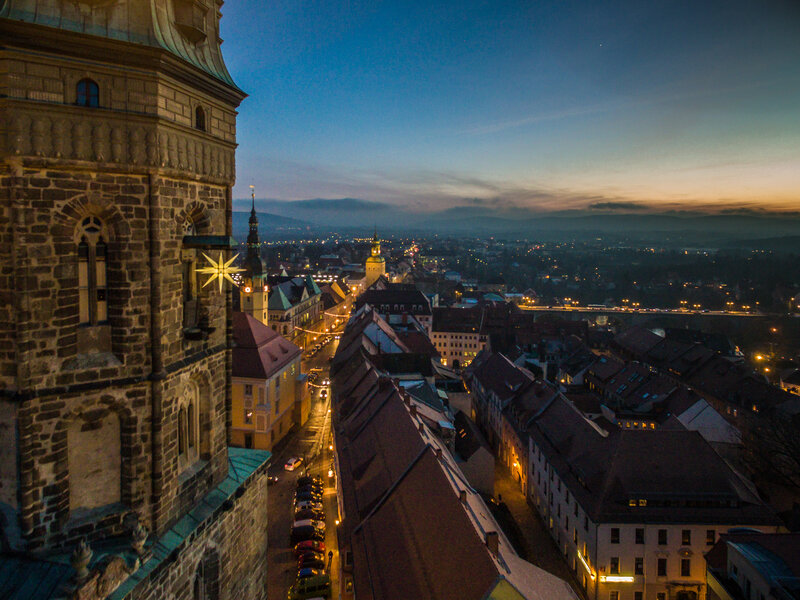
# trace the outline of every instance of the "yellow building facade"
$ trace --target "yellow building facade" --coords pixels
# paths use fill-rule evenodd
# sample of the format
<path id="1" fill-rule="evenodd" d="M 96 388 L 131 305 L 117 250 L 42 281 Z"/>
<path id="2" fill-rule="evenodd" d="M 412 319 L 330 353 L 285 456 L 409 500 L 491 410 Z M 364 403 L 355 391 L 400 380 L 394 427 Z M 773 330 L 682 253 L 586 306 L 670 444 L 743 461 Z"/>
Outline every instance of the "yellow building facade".
<path id="1" fill-rule="evenodd" d="M 234 349 L 232 387 L 231 442 L 233 446 L 270 450 L 296 425 L 302 425 L 308 418 L 310 403 L 306 375 L 301 372 L 301 349 L 246 313 L 234 313 L 234 339 L 237 345 Z"/>

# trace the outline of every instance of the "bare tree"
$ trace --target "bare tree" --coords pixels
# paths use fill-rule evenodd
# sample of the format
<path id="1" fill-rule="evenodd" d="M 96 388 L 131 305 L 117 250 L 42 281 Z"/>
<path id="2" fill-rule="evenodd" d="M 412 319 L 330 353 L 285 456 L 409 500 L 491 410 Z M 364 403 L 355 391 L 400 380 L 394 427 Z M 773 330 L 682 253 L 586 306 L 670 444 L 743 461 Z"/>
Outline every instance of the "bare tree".
<path id="1" fill-rule="evenodd" d="M 752 414 L 742 428 L 742 440 L 744 448 L 744 461 L 748 468 L 761 476 L 800 491 L 800 415 L 791 415 L 776 409 L 768 415 L 760 414 Z"/>

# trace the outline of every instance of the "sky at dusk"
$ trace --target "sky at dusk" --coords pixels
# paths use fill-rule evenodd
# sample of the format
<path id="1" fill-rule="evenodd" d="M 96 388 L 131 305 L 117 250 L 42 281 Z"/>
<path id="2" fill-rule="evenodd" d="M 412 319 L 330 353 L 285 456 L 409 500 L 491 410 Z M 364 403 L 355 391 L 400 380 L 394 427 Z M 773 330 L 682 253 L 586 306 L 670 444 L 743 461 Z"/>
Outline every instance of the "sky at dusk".
<path id="1" fill-rule="evenodd" d="M 800 211 L 800 3 L 793 1 L 605 1 L 463 0 L 456 2 L 353 0 L 230 0 L 223 7 L 222 32 L 226 61 L 235 81 L 249 96 L 239 109 L 236 198 L 249 197 L 248 185 L 255 185 L 258 199 L 354 198 L 397 205 L 419 212 L 466 206 L 509 211 L 619 210 Z"/>

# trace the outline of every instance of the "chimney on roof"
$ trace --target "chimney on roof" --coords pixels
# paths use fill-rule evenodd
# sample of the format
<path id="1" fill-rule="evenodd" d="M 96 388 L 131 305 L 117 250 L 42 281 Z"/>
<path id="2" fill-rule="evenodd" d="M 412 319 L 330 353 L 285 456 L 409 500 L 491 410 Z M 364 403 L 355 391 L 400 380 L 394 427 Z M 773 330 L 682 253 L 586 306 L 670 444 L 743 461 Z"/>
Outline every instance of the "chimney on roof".
<path id="1" fill-rule="evenodd" d="M 442 452 L 441 448 L 436 448 L 434 452 L 437 459 L 441 459 L 442 457 Z"/>
<path id="2" fill-rule="evenodd" d="M 467 503 L 467 494 L 466 490 L 460 490 L 459 493 L 459 500 L 462 505 L 466 505 Z"/>
<path id="3" fill-rule="evenodd" d="M 416 417 L 417 413 L 417 408 L 415 404 L 410 404 L 410 413 L 412 417 Z"/>
<path id="4" fill-rule="evenodd" d="M 485 533 L 485 541 L 486 545 L 493 556 L 497 556 L 499 551 L 499 535 L 497 531 L 490 531 Z"/>
<path id="5" fill-rule="evenodd" d="M 418 425 L 418 430 L 420 434 L 423 434 L 424 432 L 424 424 L 421 420 Z"/>
<path id="6" fill-rule="evenodd" d="M 402 394 L 403 400 L 407 407 L 411 405 L 411 398 L 409 394 L 404 390 Z"/>

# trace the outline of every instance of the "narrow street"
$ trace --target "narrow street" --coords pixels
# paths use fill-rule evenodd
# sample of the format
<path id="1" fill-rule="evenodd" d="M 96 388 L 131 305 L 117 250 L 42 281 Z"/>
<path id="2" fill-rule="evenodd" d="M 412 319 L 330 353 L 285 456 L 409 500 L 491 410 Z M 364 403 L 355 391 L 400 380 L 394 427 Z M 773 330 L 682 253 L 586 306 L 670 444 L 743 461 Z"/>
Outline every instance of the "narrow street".
<path id="1" fill-rule="evenodd" d="M 332 597 L 336 599 L 338 590 L 338 546 L 336 534 L 336 521 L 338 514 L 335 480 L 328 477 L 328 470 L 332 463 L 332 453 L 329 449 L 331 438 L 330 397 L 321 398 L 321 387 L 310 386 L 311 398 L 311 408 L 308 421 L 300 428 L 294 431 L 278 444 L 274 450 L 269 474 L 278 477 L 278 482 L 270 487 L 268 503 L 269 518 L 268 581 L 268 600 L 285 600 L 287 592 L 296 580 L 297 564 L 290 543 L 290 534 L 293 521 L 293 497 L 298 476 L 309 474 L 321 477 L 325 483 L 323 502 L 326 515 L 326 527 L 325 544 L 326 563 L 330 560 L 330 568 Z M 336 342 L 332 341 L 311 359 L 302 363 L 302 371 L 307 372 L 312 368 L 322 369 L 319 373 L 317 381 L 318 386 L 328 375 L 328 359 L 335 353 Z M 292 457 L 299 457 L 303 459 L 302 465 L 292 472 L 284 470 L 285 462 Z"/>
<path id="2" fill-rule="evenodd" d="M 521 556 L 528 561 L 546 571 L 568 582 L 580 598 L 586 598 L 577 580 L 567 565 L 543 522 L 534 508 L 529 505 L 521 490 L 518 482 L 513 479 L 508 468 L 498 460 L 495 469 L 495 497 L 507 507 L 514 521 L 513 527 L 519 535 L 510 537 L 518 537 L 521 545 L 519 551 Z"/>

